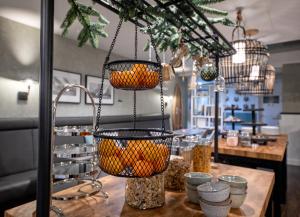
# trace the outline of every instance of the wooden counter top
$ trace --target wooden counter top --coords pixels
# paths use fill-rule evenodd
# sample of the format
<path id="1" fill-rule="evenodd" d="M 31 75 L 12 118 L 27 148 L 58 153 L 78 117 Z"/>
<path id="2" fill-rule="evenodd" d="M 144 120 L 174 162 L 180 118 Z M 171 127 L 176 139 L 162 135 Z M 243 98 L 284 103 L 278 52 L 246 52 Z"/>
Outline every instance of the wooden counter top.
<path id="1" fill-rule="evenodd" d="M 226 144 L 226 140 L 224 139 L 219 139 L 219 153 L 221 154 L 232 155 L 236 156 L 254 158 L 267 160 L 278 161 L 283 161 L 284 156 L 287 146 L 288 140 L 288 136 L 286 135 L 282 135 L 277 137 L 277 141 L 275 142 L 268 142 L 268 144 L 264 146 L 246 147 L 239 146 L 235 147 L 227 146 Z"/>
<path id="2" fill-rule="evenodd" d="M 142 217 L 180 217 L 184 216 L 189 217 L 200 217 L 204 216 L 200 209 L 200 205 L 195 205 L 187 202 L 187 198 L 185 193 L 166 192 L 166 203 L 163 207 L 149 210 L 139 210 L 129 207 L 125 202 L 124 194 L 125 186 L 125 179 L 111 176 L 107 176 L 100 179 L 102 181 L 105 191 L 109 193 L 109 197 L 106 201 L 98 196 L 96 196 L 76 201 L 54 201 L 54 205 L 63 209 L 64 213 L 67 217 Z M 264 217 L 273 187 L 275 178 L 273 172 L 262 171 L 222 164 L 218 164 L 218 168 L 212 170 L 212 173 L 217 176 L 225 174 L 239 175 L 245 177 L 248 181 L 248 194 L 244 203 L 240 209 L 231 209 L 229 217 L 247 216 L 256 217 Z M 26 204 L 16 207 L 5 212 L 5 217 L 31 217 L 35 207 L 35 202 L 31 202 Z M 51 217 L 55 216 L 52 212 Z"/>

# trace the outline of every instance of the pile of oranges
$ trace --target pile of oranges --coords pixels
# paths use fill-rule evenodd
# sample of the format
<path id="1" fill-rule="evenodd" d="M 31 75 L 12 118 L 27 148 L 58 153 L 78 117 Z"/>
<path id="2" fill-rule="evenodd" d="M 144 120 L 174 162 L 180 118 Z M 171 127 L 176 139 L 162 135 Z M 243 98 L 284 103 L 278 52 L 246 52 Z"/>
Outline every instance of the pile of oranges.
<path id="1" fill-rule="evenodd" d="M 125 148 L 118 147 L 115 140 L 106 139 L 102 139 L 98 145 L 99 155 L 100 153 L 100 159 L 99 161 L 101 169 L 108 173 L 113 175 L 117 175 L 123 172 L 124 170 L 132 172 L 132 175 L 139 177 L 148 177 L 156 173 L 160 173 L 166 169 L 166 163 L 169 156 L 169 150 L 166 144 L 156 144 L 149 140 L 128 140 Z"/>
<path id="2" fill-rule="evenodd" d="M 113 87 L 117 88 L 130 89 L 149 89 L 153 88 L 158 85 L 159 81 L 159 73 L 154 71 L 149 71 L 146 64 L 133 64 L 130 70 L 118 71 L 112 71 L 110 77 L 110 83 L 111 83 Z"/>

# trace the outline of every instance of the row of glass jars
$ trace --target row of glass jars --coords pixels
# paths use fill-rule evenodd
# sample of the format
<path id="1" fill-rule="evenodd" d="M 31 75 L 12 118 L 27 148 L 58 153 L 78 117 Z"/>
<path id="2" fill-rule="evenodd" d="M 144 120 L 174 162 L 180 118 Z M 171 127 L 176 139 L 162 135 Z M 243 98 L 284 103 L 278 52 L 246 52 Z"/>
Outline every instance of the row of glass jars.
<path id="1" fill-rule="evenodd" d="M 211 153 L 212 151 L 211 145 L 213 141 L 205 139 L 200 139 L 197 137 L 188 137 L 183 140 L 178 139 L 173 142 L 172 154 L 168 168 L 163 174 L 148 178 L 135 178 L 127 179 L 125 194 L 125 197 L 127 204 L 135 208 L 142 209 L 148 209 L 163 206 L 165 202 L 165 189 L 173 191 L 184 191 L 185 187 L 184 174 L 191 171 L 200 172 L 210 172 Z"/>

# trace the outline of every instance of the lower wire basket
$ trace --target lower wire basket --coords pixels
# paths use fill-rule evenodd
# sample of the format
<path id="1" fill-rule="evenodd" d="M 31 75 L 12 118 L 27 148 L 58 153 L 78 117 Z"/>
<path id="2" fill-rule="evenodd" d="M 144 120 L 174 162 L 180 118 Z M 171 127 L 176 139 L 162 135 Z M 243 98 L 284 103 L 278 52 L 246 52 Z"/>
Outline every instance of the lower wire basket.
<path id="1" fill-rule="evenodd" d="M 99 166 L 101 170 L 111 175 L 123 177 L 135 178 L 140 177 L 150 177 L 161 173 L 167 169 L 169 162 L 173 138 L 173 133 L 169 131 L 165 131 L 161 129 L 108 129 L 106 130 L 99 130 L 94 135 L 98 142 Z"/>

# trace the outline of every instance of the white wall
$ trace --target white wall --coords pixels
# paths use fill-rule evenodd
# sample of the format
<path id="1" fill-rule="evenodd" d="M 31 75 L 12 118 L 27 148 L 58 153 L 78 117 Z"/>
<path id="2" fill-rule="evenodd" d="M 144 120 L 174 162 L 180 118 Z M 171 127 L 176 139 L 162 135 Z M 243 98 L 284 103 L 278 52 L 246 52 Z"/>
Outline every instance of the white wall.
<path id="1" fill-rule="evenodd" d="M 282 70 L 281 76 L 282 84 L 281 96 L 282 108 L 282 112 L 290 112 L 299 113 L 299 114 L 281 114 L 279 122 L 281 133 L 288 134 L 287 162 L 291 165 L 296 165 L 300 166 L 300 104 L 299 101 L 300 82 L 298 74 L 295 72 L 299 72 L 300 62 L 300 53 L 299 44 L 289 47 L 284 47 L 276 49 L 274 52 L 271 52 L 270 61 L 271 64 L 276 67 L 280 67 Z M 288 67 L 291 63 L 293 67 Z M 295 98 L 290 99 L 291 95 Z"/>
<path id="2" fill-rule="evenodd" d="M 38 117 L 39 95 L 39 87 L 38 83 L 40 67 L 39 66 L 39 30 L 7 19 L 0 17 L 0 106 L 0 118 L 23 117 Z M 53 53 L 54 68 L 66 71 L 81 73 L 82 77 L 81 85 L 85 85 L 85 75 L 89 75 L 100 76 L 100 72 L 106 55 L 106 51 L 95 49 L 89 46 L 85 46 L 81 48 L 77 47 L 77 42 L 56 35 L 54 38 L 54 55 Z M 119 115 L 132 114 L 133 93 L 127 91 L 115 90 L 114 98 L 114 105 L 104 105 L 102 115 Z M 137 113 L 141 114 L 156 113 L 160 113 L 160 101 L 159 90 L 151 90 L 149 91 L 139 91 L 137 95 Z M 64 103 L 59 105 L 57 113 L 58 116 L 92 116 L 92 107 L 85 104 L 84 93 L 81 93 L 81 104 L 68 104 Z M 28 101 L 17 101 L 17 92 L 26 90 L 23 80 L 30 77 L 36 81 L 31 89 Z M 166 83 L 168 90 L 165 94 L 170 97 L 173 93 L 174 87 L 176 80 Z M 171 113 L 172 100 L 170 100 L 166 109 L 166 113 Z M 123 58 L 114 54 L 110 60 Z"/>
<path id="3" fill-rule="evenodd" d="M 288 134 L 288 140 L 289 140 L 287 152 L 287 161 L 289 165 L 293 165 L 300 166 L 300 118 L 300 114 L 297 115 L 287 114 L 286 115 L 282 114 L 281 116 L 280 125 L 280 129 L 281 133 Z"/>

